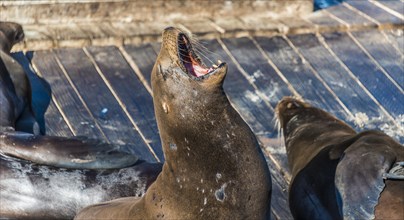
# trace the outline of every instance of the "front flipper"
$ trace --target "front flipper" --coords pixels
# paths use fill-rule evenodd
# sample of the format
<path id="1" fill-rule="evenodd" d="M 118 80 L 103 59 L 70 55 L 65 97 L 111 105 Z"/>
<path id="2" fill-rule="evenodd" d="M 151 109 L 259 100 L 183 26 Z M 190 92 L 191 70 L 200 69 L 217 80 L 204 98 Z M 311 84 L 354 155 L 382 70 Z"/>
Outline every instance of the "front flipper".
<path id="1" fill-rule="evenodd" d="M 346 219 L 375 219 L 375 208 L 378 204 L 380 195 L 385 188 L 385 183 L 383 177 L 391 168 L 397 159 L 401 158 L 404 152 L 404 148 L 385 134 L 378 132 L 366 132 L 366 134 L 362 133 L 360 138 L 344 151 L 344 155 L 338 165 L 335 176 L 335 182 L 337 190 L 337 196 L 340 196 L 341 202 L 341 212 Z"/>
<path id="2" fill-rule="evenodd" d="M 138 161 L 138 157 L 128 152 L 124 151 L 123 146 L 109 144 L 98 140 L 79 137 L 73 137 L 69 138 L 65 137 L 49 136 L 38 136 L 22 132 L 2 132 L 0 135 L 0 153 L 4 155 L 11 156 L 31 161 L 38 164 L 47 165 L 63 168 L 92 169 L 107 169 L 128 167 L 134 164 Z"/>

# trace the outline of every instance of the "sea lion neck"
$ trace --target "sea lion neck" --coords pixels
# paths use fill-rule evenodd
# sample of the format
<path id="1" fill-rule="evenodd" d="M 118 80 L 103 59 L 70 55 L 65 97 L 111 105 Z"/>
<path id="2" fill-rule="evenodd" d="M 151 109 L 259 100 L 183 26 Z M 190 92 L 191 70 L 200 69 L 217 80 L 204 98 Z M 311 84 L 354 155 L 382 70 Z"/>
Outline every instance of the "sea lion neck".
<path id="1" fill-rule="evenodd" d="M 332 115 L 318 108 L 312 106 L 307 103 L 290 97 L 286 97 L 279 102 L 276 108 L 277 115 L 282 126 L 285 142 L 285 146 L 288 153 L 288 162 L 293 175 L 300 171 L 299 167 L 302 167 L 323 149 L 335 143 L 326 138 L 330 133 L 337 138 L 335 138 L 335 142 L 342 141 L 340 140 L 349 138 L 357 133 L 352 128 Z M 303 139 L 308 141 L 304 143 L 305 148 L 300 147 Z M 301 144 L 296 144 L 297 141 Z"/>

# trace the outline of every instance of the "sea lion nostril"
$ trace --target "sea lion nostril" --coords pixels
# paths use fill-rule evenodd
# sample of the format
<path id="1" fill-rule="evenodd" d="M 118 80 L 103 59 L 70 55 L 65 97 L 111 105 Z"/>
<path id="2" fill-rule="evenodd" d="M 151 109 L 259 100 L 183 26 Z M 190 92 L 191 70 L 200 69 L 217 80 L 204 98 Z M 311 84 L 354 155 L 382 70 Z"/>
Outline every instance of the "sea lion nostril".
<path id="1" fill-rule="evenodd" d="M 167 26 L 164 30 L 164 32 L 169 31 L 173 31 L 177 29 L 171 26 L 168 27 Z"/>

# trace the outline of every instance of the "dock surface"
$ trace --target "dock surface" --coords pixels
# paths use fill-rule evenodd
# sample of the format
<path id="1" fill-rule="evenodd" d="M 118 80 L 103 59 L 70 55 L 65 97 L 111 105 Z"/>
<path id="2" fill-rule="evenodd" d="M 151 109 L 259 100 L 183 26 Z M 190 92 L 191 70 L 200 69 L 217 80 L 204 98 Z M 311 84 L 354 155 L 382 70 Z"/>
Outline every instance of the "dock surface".
<path id="1" fill-rule="evenodd" d="M 266 156 L 273 178 L 272 214 L 278 219 L 292 219 L 287 201 L 290 177 L 284 145 L 281 140 L 274 110 L 277 103 L 283 96 L 297 96 L 335 115 L 359 131 L 366 129 L 382 130 L 404 144 L 404 33 L 404 4 L 402 0 L 390 1 L 379 0 L 359 1 L 348 0 L 341 5 L 317 12 L 289 23 L 284 21 L 283 26 L 263 27 L 271 22 L 261 21 L 263 28 L 247 30 L 242 22 L 238 26 L 223 26 L 220 33 L 217 28 L 203 32 L 198 49 L 208 66 L 220 59 L 228 64 L 229 70 L 223 87 L 232 104 L 255 133 Z M 123 36 L 117 37 L 121 41 L 93 44 L 90 39 L 78 47 L 62 48 L 60 42 L 52 39 L 52 45 L 43 44 L 45 48 L 30 49 L 29 45 L 36 40 L 28 39 L 13 55 L 20 63 L 48 81 L 52 89 L 52 101 L 45 115 L 47 135 L 72 136 L 78 135 L 101 139 L 113 143 L 133 145 L 136 154 L 149 161 L 165 161 L 153 109 L 150 75 L 160 47 L 157 36 L 148 40 L 132 43 Z M 197 36 L 199 31 L 190 30 Z"/>

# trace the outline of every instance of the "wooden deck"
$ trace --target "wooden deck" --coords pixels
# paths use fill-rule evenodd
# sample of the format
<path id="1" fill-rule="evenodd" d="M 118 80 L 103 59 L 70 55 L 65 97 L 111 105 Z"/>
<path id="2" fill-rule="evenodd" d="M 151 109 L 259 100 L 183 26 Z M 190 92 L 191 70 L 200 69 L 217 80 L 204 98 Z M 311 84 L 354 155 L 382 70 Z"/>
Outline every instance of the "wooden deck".
<path id="1" fill-rule="evenodd" d="M 205 63 L 215 62 L 219 59 L 228 63 L 229 71 L 224 86 L 226 92 L 231 102 L 256 134 L 267 157 L 273 180 L 272 210 L 277 219 L 291 219 L 287 198 L 287 184 L 290 178 L 284 146 L 280 142 L 274 112 L 275 104 L 284 96 L 301 96 L 306 100 L 344 120 L 359 131 L 363 129 L 380 129 L 404 144 L 404 58 L 403 13 L 396 4 L 404 5 L 402 1 L 378 1 L 385 6 L 373 8 L 358 1 L 349 1 L 341 6 L 325 11 L 322 15 L 305 21 L 327 28 L 331 23 L 335 26 L 347 27 L 334 32 L 320 30 L 315 33 L 288 35 L 279 34 L 275 36 L 253 36 L 238 38 L 220 38 L 200 41 L 204 45 Z M 90 46 L 82 48 L 71 48 L 21 52 L 12 55 L 24 65 L 32 64 L 33 70 L 48 81 L 52 88 L 52 101 L 46 113 L 47 134 L 64 136 L 81 135 L 102 139 L 109 142 L 135 145 L 133 151 L 148 161 L 163 161 L 164 159 L 154 114 L 150 84 L 150 74 L 160 46 L 157 42 L 138 45 L 108 46 Z M 395 23 L 393 27 L 382 29 L 375 28 L 381 24 Z M 357 26 L 366 26 L 375 27 L 355 32 Z"/>

